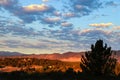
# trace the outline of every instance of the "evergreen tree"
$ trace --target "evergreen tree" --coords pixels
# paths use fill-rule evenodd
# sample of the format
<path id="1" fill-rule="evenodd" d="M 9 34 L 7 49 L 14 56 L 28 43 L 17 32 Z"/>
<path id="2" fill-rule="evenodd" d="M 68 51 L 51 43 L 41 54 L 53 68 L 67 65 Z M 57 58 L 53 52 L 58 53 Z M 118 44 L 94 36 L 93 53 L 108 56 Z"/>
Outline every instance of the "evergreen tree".
<path id="1" fill-rule="evenodd" d="M 95 75 L 110 75 L 114 74 L 114 71 L 116 63 L 117 60 L 114 58 L 113 53 L 111 50 L 111 47 L 107 47 L 107 45 L 106 43 L 104 47 L 103 43 L 103 40 L 97 40 L 97 41 L 94 46 L 92 43 L 91 47 L 91 51 L 86 52 L 85 55 L 82 55 L 80 66 L 81 66 L 83 72 L 88 73 L 92 74 L 91 73 Z"/>

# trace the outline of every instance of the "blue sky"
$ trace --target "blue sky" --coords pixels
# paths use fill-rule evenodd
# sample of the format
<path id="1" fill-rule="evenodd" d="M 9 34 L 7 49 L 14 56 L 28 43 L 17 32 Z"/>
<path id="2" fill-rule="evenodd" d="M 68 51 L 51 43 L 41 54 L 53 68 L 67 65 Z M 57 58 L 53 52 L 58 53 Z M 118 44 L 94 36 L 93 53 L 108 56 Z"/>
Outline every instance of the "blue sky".
<path id="1" fill-rule="evenodd" d="M 0 0 L 0 37 L 1 35 L 0 42 L 0 50 L 3 51 L 13 51 L 20 52 L 28 54 L 33 54 L 33 53 L 37 54 L 42 53 L 40 54 L 47 53 L 63 53 L 68 51 L 72 51 L 76 52 L 89 50 L 91 45 L 95 43 L 97 39 L 103 39 L 105 43 L 112 47 L 113 50 L 120 50 L 120 24 L 119 20 L 120 16 L 120 4 L 119 0 Z"/>

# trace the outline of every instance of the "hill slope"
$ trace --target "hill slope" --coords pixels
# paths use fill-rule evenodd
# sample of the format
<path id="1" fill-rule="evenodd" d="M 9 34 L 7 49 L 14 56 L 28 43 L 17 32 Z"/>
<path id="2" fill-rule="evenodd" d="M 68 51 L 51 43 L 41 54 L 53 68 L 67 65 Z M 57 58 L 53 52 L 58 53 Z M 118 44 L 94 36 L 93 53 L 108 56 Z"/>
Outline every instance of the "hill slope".
<path id="1" fill-rule="evenodd" d="M 57 53 L 49 54 L 33 54 L 27 55 L 22 53 L 14 52 L 10 52 L 0 51 L 0 57 L 9 57 L 16 58 L 14 57 L 25 58 L 33 58 L 44 59 L 57 60 L 65 61 L 72 62 L 79 62 L 81 57 L 81 55 L 82 55 L 86 52 L 68 52 L 61 54 Z M 118 60 L 119 62 L 120 60 L 120 51 L 115 51 L 116 53 L 116 57 Z"/>

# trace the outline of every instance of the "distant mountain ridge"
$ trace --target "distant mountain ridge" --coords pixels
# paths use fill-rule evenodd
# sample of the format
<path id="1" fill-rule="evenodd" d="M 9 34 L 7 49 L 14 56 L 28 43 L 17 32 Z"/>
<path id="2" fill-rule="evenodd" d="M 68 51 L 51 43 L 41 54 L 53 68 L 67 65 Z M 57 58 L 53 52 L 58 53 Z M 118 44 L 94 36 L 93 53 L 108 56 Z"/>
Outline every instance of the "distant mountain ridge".
<path id="1" fill-rule="evenodd" d="M 84 55 L 84 52 L 67 52 L 62 54 L 58 53 L 48 54 L 28 54 L 30 55 L 26 54 L 25 54 L 17 52 L 1 51 L 0 52 L 0 57 L 5 57 L 18 58 L 32 58 L 45 59 L 55 60 L 68 61 L 73 62 L 80 61 L 80 58 L 83 53 Z"/>
<path id="2" fill-rule="evenodd" d="M 82 55 L 86 52 L 67 52 L 62 54 L 58 53 L 48 54 L 28 54 L 30 55 L 26 54 L 25 54 L 17 52 L 12 52 L 4 51 L 0 51 L 0 57 L 8 57 L 17 58 L 15 57 L 24 58 L 33 58 L 44 59 L 57 60 L 65 61 L 72 62 L 79 62 L 81 59 L 81 55 Z M 120 49 L 119 51 L 115 51 L 116 53 L 117 60 L 118 59 L 120 59 Z"/>
<path id="3" fill-rule="evenodd" d="M 0 51 L 0 56 L 5 56 L 3 57 L 8 56 L 20 56 L 25 55 L 25 54 L 17 52 L 13 52 L 5 51 Z"/>

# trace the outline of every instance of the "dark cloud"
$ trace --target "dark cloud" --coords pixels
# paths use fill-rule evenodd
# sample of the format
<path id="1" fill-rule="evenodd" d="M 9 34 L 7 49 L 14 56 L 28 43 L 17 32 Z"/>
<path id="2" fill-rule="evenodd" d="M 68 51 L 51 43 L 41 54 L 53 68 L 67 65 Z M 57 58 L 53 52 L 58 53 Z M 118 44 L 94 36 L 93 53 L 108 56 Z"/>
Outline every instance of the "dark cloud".
<path id="1" fill-rule="evenodd" d="M 101 8 L 103 3 L 98 0 L 69 0 L 68 3 L 63 3 L 65 7 L 64 8 L 63 12 L 59 12 L 59 10 L 56 10 L 58 9 L 50 5 L 44 4 L 33 4 L 26 6 L 21 6 L 18 1 L 19 0 L 1 0 L 0 3 L 0 8 L 3 8 L 11 13 L 15 16 L 22 20 L 23 20 L 24 23 L 32 23 L 34 21 L 38 21 L 38 19 L 41 23 L 46 24 L 50 27 L 56 26 L 60 26 L 61 25 L 61 21 L 53 20 L 55 18 L 51 18 L 51 16 L 56 17 L 56 16 L 58 17 L 62 17 L 63 19 L 67 19 L 75 17 L 79 17 L 83 16 L 88 15 L 95 10 L 99 9 L 100 8 Z M 106 5 L 117 5 L 112 1 L 108 2 L 107 1 Z"/>
<path id="2" fill-rule="evenodd" d="M 48 49 L 49 48 L 46 44 L 42 44 L 36 43 L 38 44 L 27 43 L 23 43 L 21 46 L 21 47 L 33 49 Z"/>
<path id="3" fill-rule="evenodd" d="M 44 4 L 36 5 L 38 4 L 34 5 L 30 5 L 22 7 L 23 6 L 19 5 L 18 0 L 3 0 L 1 1 L 0 2 L 0 7 L 6 9 L 4 10 L 8 10 L 8 11 L 21 19 L 26 23 L 31 23 L 31 22 L 39 20 L 40 18 L 39 19 L 36 17 L 44 17 L 44 15 L 53 14 L 53 12 L 56 10 L 51 6 L 49 6 Z"/>
<path id="4" fill-rule="evenodd" d="M 13 35 L 25 36 L 29 37 L 30 36 L 37 36 L 38 35 L 38 31 L 37 33 L 33 28 L 28 28 L 24 27 L 25 25 L 20 22 L 12 22 L 12 19 L 11 21 L 9 20 L 0 20 L 0 34 L 2 35 L 9 34 L 9 33 Z M 7 23 L 7 24 L 6 25 L 6 23 Z"/>
<path id="5" fill-rule="evenodd" d="M 13 11 L 17 8 L 19 8 L 18 1 L 19 0 L 1 0 L 0 2 L 0 6 L 10 11 Z"/>
<path id="6" fill-rule="evenodd" d="M 54 15 L 57 16 L 61 16 L 62 14 L 58 11 L 54 11 Z"/>
<path id="7" fill-rule="evenodd" d="M 47 49 L 49 47 L 47 45 L 40 43 L 35 44 L 33 43 L 29 43 L 18 40 L 5 40 L 1 41 L 2 43 L 1 42 L 2 47 L 16 48 L 21 48 L 19 47 L 23 48 L 27 48 L 34 49 L 32 48 L 37 49 Z"/>
<path id="8" fill-rule="evenodd" d="M 73 24 L 65 21 L 61 23 L 61 26 L 65 27 L 69 27 L 73 26 Z"/>
<path id="9" fill-rule="evenodd" d="M 0 44 L 4 47 L 14 48 L 18 48 L 20 46 L 21 42 L 22 41 L 10 40 L 6 40 L 2 41 L 2 44 Z"/>
<path id="10" fill-rule="evenodd" d="M 111 33 L 107 31 L 99 30 L 95 29 L 97 30 L 93 30 L 83 31 L 81 34 L 81 36 L 85 36 L 92 39 L 92 38 L 96 40 L 97 39 L 106 39 L 111 37 L 110 33 L 111 35 Z"/>
<path id="11" fill-rule="evenodd" d="M 119 38 L 120 35 L 119 32 L 111 32 L 100 30 L 94 30 L 96 29 L 90 30 L 92 29 L 86 30 L 81 30 L 83 31 L 70 29 L 69 30 L 63 29 L 61 30 L 46 30 L 46 32 L 44 31 L 40 31 L 44 34 L 44 38 L 46 36 L 48 36 L 46 37 L 51 39 L 43 39 L 38 40 L 35 44 L 34 42 L 32 43 L 22 40 L 23 41 L 17 40 L 6 40 L 2 41 L 1 45 L 4 47 L 15 48 L 21 47 L 22 48 L 37 49 L 50 49 L 48 50 L 56 49 L 60 49 L 65 48 L 67 50 L 76 50 L 80 48 L 84 50 L 84 49 L 88 49 L 90 46 L 90 44 L 93 44 L 96 40 L 101 39 L 102 39 L 106 42 L 111 46 L 116 45 L 119 43 L 120 43 Z M 39 37 L 42 35 L 37 36 Z M 115 48 L 117 49 L 120 47 Z M 48 33 L 50 34 L 45 34 Z"/>
<path id="12" fill-rule="evenodd" d="M 101 4 L 100 0 L 70 0 L 71 2 L 71 7 L 72 11 L 76 13 L 80 16 L 88 15 L 94 10 L 98 9 L 102 6 L 102 2 Z"/>
<path id="13" fill-rule="evenodd" d="M 63 28 L 65 29 L 59 30 L 47 30 L 44 32 L 43 30 L 43 33 L 46 33 L 42 35 L 49 37 L 47 38 L 53 38 L 59 41 L 59 42 L 57 42 L 51 41 L 53 42 L 46 41 L 44 41 L 54 45 L 55 43 L 56 45 L 54 46 L 50 46 L 53 48 L 57 47 L 55 48 L 61 48 L 62 44 L 60 41 L 64 41 L 64 43 L 64 45 L 68 45 L 69 46 L 65 46 L 67 47 L 65 48 L 70 50 L 70 48 L 75 50 L 79 48 L 84 49 L 82 50 L 87 49 L 89 49 L 87 48 L 91 46 L 90 45 L 94 43 L 96 40 L 101 39 L 105 41 L 106 44 L 107 42 L 109 46 L 114 46 L 116 43 L 116 46 L 119 42 L 120 43 L 118 35 L 119 37 L 120 35 L 120 34 L 115 32 L 107 31 L 106 29 L 106 31 L 98 29 L 92 29 L 86 30 L 88 29 L 84 30 L 75 30 L 71 28 L 72 29 L 68 29 L 70 30 Z M 65 41 L 67 41 L 70 43 L 66 43 Z M 58 45 L 60 45 L 60 46 L 55 46 Z M 113 36 L 116 35 L 118 36 Z M 67 44 L 71 44 L 69 45 Z M 118 49 L 117 47 L 116 49 Z M 49 34 L 46 34 L 47 33 Z"/>
<path id="14" fill-rule="evenodd" d="M 77 17 L 77 14 L 76 14 L 72 12 L 66 12 L 68 13 L 63 13 L 62 17 L 63 16 L 65 19 L 74 18 L 72 17 Z"/>
<path id="15" fill-rule="evenodd" d="M 47 36 L 51 38 L 55 38 L 59 40 L 65 40 L 79 42 L 85 43 L 90 40 L 103 39 L 107 39 L 108 37 L 108 40 L 111 36 L 111 33 L 106 31 L 100 30 L 86 30 L 82 31 L 78 30 L 73 30 L 75 29 L 71 28 L 68 29 L 65 28 L 61 30 L 52 30 L 46 32 L 49 32 L 49 34 L 47 34 Z M 46 33 L 45 31 L 44 34 L 45 33 Z M 45 34 L 44 35 L 46 36 Z"/>
<path id="16" fill-rule="evenodd" d="M 31 5 L 24 7 L 22 7 L 21 12 L 16 13 L 15 15 L 16 15 L 25 22 L 28 23 L 30 23 L 34 21 L 40 20 L 46 16 L 44 15 L 52 15 L 55 10 L 52 6 L 49 6 L 41 4 L 42 5 Z"/>
<path id="17" fill-rule="evenodd" d="M 108 6 L 112 6 L 116 7 L 120 5 L 120 4 L 116 3 L 113 1 L 109 1 L 108 3 L 107 1 L 105 5 Z"/>

